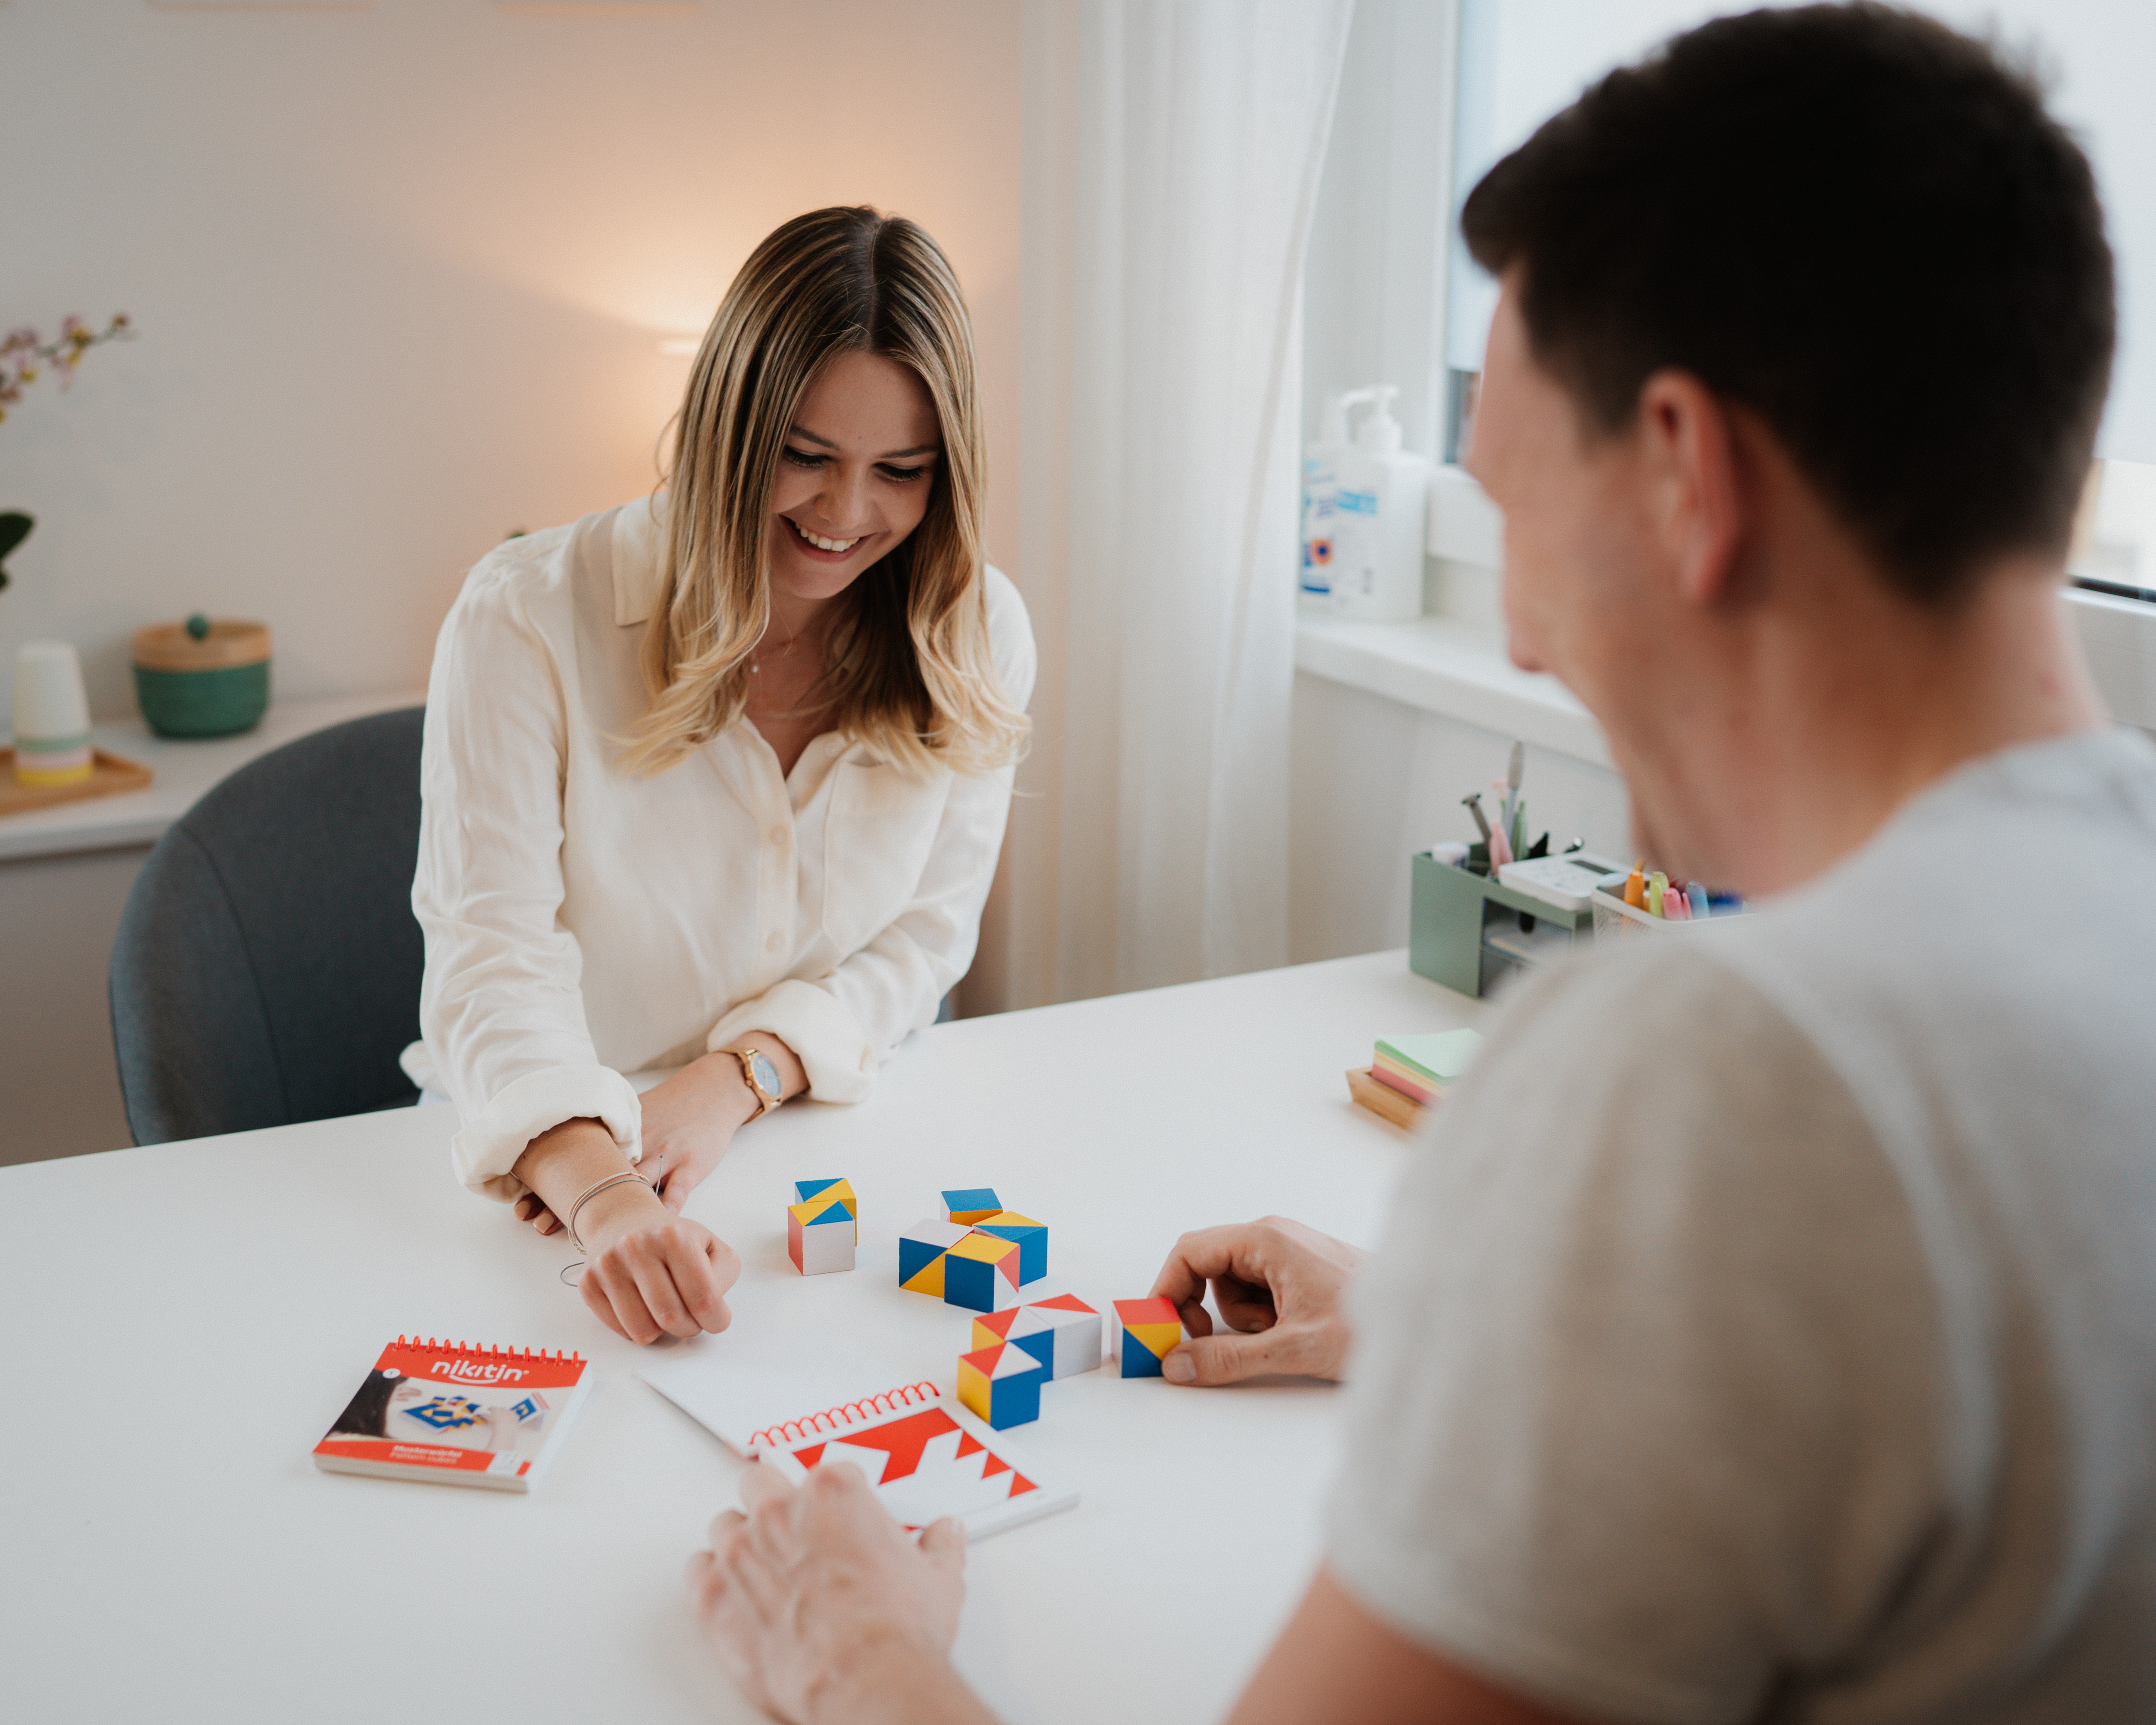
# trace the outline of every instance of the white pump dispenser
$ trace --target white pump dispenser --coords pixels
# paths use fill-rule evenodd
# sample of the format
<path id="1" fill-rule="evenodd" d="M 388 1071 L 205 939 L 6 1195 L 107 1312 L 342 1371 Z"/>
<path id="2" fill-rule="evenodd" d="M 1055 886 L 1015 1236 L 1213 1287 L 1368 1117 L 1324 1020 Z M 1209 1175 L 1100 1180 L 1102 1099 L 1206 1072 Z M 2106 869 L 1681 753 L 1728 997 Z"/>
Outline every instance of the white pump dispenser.
<path id="1" fill-rule="evenodd" d="M 1394 386 L 1384 385 L 1349 393 L 1345 402 L 1366 398 L 1374 404 L 1358 429 L 1353 447 L 1334 462 L 1331 600 L 1335 614 L 1363 621 L 1402 621 L 1421 615 L 1426 508 L 1432 469 L 1427 459 L 1404 451 L 1402 428 L 1389 413 L 1389 401 L 1399 393 Z"/>
<path id="2" fill-rule="evenodd" d="M 1337 549 L 1334 536 L 1337 464 L 1353 449 L 1346 428 L 1348 407 L 1374 398 L 1371 389 L 1328 393 L 1322 409 L 1319 438 L 1306 445 L 1303 468 L 1300 583 L 1303 608 L 1326 613 L 1332 609 L 1332 573 Z"/>

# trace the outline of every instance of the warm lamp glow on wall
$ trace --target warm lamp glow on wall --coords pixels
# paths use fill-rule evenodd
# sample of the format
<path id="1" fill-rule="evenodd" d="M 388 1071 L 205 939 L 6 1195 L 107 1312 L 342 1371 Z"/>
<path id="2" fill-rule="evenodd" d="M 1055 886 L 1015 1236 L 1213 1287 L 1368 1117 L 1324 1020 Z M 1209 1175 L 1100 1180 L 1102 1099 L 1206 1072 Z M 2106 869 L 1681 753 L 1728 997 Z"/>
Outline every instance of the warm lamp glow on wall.
<path id="1" fill-rule="evenodd" d="M 658 344 L 658 350 L 662 356 L 680 358 L 693 358 L 700 349 L 702 339 L 701 336 L 678 336 L 663 338 Z"/>

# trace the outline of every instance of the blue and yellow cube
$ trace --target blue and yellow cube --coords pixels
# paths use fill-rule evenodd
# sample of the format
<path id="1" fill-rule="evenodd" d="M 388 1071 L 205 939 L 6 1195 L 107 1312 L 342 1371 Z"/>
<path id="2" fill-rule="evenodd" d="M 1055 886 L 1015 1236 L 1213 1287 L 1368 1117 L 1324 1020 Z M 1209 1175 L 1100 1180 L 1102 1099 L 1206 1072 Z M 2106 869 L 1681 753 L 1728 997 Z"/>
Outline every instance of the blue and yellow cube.
<path id="1" fill-rule="evenodd" d="M 1048 1230 L 1045 1225 L 1016 1212 L 1005 1210 L 973 1224 L 978 1232 L 1017 1243 L 1021 1248 L 1019 1281 L 1022 1286 L 1042 1279 L 1047 1273 Z"/>
<path id="2" fill-rule="evenodd" d="M 798 1271 L 804 1276 L 854 1269 L 858 1240 L 858 1205 L 849 1182 L 843 1178 L 795 1181 L 796 1202 L 788 1208 L 788 1253 Z"/>
<path id="3" fill-rule="evenodd" d="M 945 1296 L 945 1261 L 947 1253 L 972 1232 L 968 1227 L 927 1218 L 905 1230 L 899 1240 L 899 1283 L 902 1288 L 941 1299 Z"/>
<path id="4" fill-rule="evenodd" d="M 1020 1271 L 1023 1248 L 1020 1242 L 998 1238 L 975 1228 L 949 1249 L 943 1260 L 943 1296 L 947 1303 L 978 1312 L 994 1312 L 1019 1304 Z"/>

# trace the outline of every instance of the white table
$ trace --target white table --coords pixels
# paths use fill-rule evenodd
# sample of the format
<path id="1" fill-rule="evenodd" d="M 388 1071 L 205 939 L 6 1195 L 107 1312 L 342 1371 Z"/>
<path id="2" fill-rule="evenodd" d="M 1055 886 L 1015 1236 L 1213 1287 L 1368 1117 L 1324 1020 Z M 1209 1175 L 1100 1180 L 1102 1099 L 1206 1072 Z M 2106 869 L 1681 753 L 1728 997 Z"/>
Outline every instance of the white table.
<path id="1" fill-rule="evenodd" d="M 737 1465 L 718 1442 L 634 1377 L 647 1355 L 608 1334 L 556 1276 L 572 1255 L 450 1183 L 448 1109 L 418 1109 L 0 1169 L 0 1301 L 8 1415 L 0 1432 L 0 1707 L 23 1721 L 708 1720 L 752 1717 L 696 1639 L 680 1575 L 711 1514 L 735 1501 Z M 1410 974 L 1396 952 L 936 1027 L 906 1049 L 861 1107 L 793 1106 L 752 1127 L 688 1208 L 740 1249 L 746 1267 L 732 1301 L 741 1330 L 814 1313 L 906 1378 L 953 1382 L 968 1315 L 896 1288 L 895 1236 L 949 1185 L 985 1183 L 1050 1227 L 1050 1274 L 1098 1302 L 1143 1295 L 1178 1232 L 1276 1209 L 1368 1243 L 1411 1143 L 1348 1101 L 1342 1070 L 1367 1061 L 1374 1035 L 1471 1023 L 1481 1008 Z M 1014 1434 L 1045 1470 L 1082 1488 L 1077 1508 L 985 1540 L 970 1554 L 960 1665 L 1009 1721 L 1200 1720 L 1221 1713 L 1307 1582 L 1336 1442 L 1337 1392 L 1298 1380 L 1205 1392 L 1101 1373 L 1049 1386 L 1040 1421 Z M 308 1454 L 383 1345 L 399 1332 L 583 1350 L 601 1377 L 542 1489 L 529 1497 L 319 1474 Z M 859 1269 L 804 1281 L 786 1259 L 783 1210 L 793 1178 L 848 1176 L 864 1206 Z"/>
<path id="2" fill-rule="evenodd" d="M 66 803 L 0 819 L 0 1164 L 104 1149 L 130 1142 L 112 1050 L 106 989 L 110 952 L 122 906 L 151 845 L 206 792 L 239 767 L 285 743 L 344 721 L 424 701 L 424 691 L 274 701 L 257 729 L 233 737 L 183 741 L 156 737 L 138 718 L 103 721 L 93 727 L 98 746 L 154 770 L 154 783 L 141 791 Z"/>

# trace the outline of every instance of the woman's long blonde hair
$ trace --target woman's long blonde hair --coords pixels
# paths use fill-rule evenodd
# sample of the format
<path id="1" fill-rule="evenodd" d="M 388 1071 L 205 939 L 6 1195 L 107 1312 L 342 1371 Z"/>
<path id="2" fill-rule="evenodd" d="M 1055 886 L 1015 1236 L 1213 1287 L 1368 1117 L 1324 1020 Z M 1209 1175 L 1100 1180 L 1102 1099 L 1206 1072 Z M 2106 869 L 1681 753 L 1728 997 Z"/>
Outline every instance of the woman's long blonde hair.
<path id="1" fill-rule="evenodd" d="M 642 647 L 650 701 L 629 735 L 623 765 L 632 773 L 660 773 L 736 721 L 744 710 L 749 660 L 769 624 L 767 531 L 778 463 L 803 394 L 819 368 L 838 353 L 867 351 L 906 366 L 921 379 L 934 403 L 943 445 L 926 516 L 907 541 L 851 583 L 829 641 L 829 671 L 815 696 L 830 725 L 905 768 L 983 773 L 1014 759 L 1028 732 L 1027 717 L 1007 700 L 994 672 L 987 626 L 982 545 L 984 457 L 969 317 L 954 274 L 932 239 L 912 222 L 865 208 L 828 208 L 793 219 L 767 237 L 740 270 L 704 338 L 686 388 L 670 474 L 663 577 Z"/>

